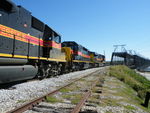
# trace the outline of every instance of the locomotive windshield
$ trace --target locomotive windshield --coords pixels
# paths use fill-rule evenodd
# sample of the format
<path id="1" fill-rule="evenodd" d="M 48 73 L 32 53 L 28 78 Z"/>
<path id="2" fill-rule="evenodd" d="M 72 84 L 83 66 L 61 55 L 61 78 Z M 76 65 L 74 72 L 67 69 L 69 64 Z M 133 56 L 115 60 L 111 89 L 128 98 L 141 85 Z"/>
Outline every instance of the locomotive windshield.
<path id="1" fill-rule="evenodd" d="M 52 30 L 49 26 L 45 25 L 44 33 L 43 38 L 43 39 L 48 41 L 48 40 L 52 41 L 52 40 L 56 42 L 57 43 L 61 43 L 61 37 Z"/>
<path id="2" fill-rule="evenodd" d="M 61 42 L 60 37 L 61 36 L 57 36 L 55 37 L 54 37 L 53 41 L 57 42 L 55 43 L 60 43 Z"/>
<path id="3" fill-rule="evenodd" d="M 89 53 L 87 49 L 83 47 L 83 51 L 82 49 L 83 54 L 84 54 L 88 55 Z"/>
<path id="4" fill-rule="evenodd" d="M 72 42 L 63 42 L 62 45 L 62 47 L 70 47 L 72 50 L 77 51 L 78 51 L 78 45 L 76 43 Z"/>
<path id="5" fill-rule="evenodd" d="M 70 47 L 72 50 L 77 51 L 78 51 L 78 45 L 74 44 L 76 43 L 69 42 L 68 44 L 67 42 L 67 47 Z"/>

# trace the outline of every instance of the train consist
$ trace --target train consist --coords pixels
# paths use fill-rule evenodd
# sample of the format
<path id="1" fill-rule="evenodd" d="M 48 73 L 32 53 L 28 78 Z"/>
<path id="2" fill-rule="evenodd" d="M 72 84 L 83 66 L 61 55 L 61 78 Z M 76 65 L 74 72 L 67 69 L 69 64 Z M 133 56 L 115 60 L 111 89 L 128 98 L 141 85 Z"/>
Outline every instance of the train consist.
<path id="1" fill-rule="evenodd" d="M 31 79 L 36 77 L 41 79 L 49 76 L 53 76 L 72 71 L 101 66 L 105 61 L 105 56 L 94 52 L 89 51 L 89 50 L 73 41 L 68 41 L 61 43 L 61 36 L 51 28 L 47 25 L 42 22 L 35 17 L 31 15 L 31 13 L 24 8 L 20 6 L 16 6 L 14 3 L 9 0 L 0 0 L 0 84 L 5 83 L 22 80 Z"/>

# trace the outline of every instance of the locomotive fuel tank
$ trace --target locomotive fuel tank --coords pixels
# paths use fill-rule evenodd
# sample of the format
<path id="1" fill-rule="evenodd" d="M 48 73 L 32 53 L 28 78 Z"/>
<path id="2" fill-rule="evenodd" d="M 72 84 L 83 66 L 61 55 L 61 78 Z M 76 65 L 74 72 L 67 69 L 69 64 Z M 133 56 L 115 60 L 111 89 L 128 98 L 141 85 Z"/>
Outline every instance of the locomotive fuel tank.
<path id="1" fill-rule="evenodd" d="M 1 77 L 0 82 L 0 84 L 5 83 L 6 83 L 22 80 L 31 79 L 35 77 L 38 72 L 38 68 L 31 65 L 20 65 L 16 66 L 0 66 L 0 79 Z"/>

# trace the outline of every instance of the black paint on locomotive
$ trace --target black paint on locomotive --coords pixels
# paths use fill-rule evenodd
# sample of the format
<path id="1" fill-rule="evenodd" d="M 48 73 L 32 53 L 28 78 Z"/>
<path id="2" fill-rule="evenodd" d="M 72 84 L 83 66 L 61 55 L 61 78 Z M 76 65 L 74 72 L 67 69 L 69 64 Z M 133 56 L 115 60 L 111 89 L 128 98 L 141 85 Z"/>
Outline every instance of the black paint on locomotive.
<path id="1" fill-rule="evenodd" d="M 86 61 L 90 61 L 90 58 L 84 57 L 84 55 L 88 56 L 90 56 L 90 51 L 86 48 L 81 45 L 76 43 L 77 42 L 71 41 L 66 41 L 62 43 L 62 47 L 70 47 L 73 51 L 73 60 L 77 60 Z M 79 51 L 80 54 L 78 54 Z M 83 55 L 81 55 L 82 53 Z"/>
<path id="2" fill-rule="evenodd" d="M 61 36 L 51 28 L 47 25 L 36 18 L 36 17 L 32 16 L 30 12 L 21 6 L 17 6 L 9 0 L 0 0 L 0 84 L 5 83 L 16 81 L 20 80 L 31 79 L 35 77 L 44 78 L 50 75 L 57 75 L 63 72 L 68 70 L 68 71 L 84 69 L 94 66 L 90 56 L 91 52 L 89 50 L 75 42 L 71 41 L 61 43 Z M 70 47 L 73 51 L 72 56 L 68 56 L 72 58 L 71 62 L 66 60 L 65 57 L 67 57 L 63 51 L 62 53 L 62 47 Z"/>

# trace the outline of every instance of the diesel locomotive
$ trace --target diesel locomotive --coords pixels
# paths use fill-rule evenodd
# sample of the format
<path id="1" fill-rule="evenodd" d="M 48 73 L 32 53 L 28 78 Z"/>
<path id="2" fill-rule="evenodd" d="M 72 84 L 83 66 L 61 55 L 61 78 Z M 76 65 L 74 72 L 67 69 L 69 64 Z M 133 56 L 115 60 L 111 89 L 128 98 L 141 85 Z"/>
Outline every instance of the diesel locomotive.
<path id="1" fill-rule="evenodd" d="M 62 73 L 95 67 L 102 65 L 105 61 L 105 55 L 96 54 L 95 52 L 90 52 L 89 50 L 73 41 L 68 41 L 61 43 L 61 36 L 55 31 L 46 24 L 41 21 L 35 17 L 27 10 L 21 6 L 17 6 L 10 0 L 0 0 L 0 84 L 29 79 L 36 78 L 34 77 L 41 79 L 46 77 L 58 75 Z"/>

